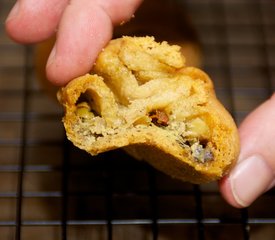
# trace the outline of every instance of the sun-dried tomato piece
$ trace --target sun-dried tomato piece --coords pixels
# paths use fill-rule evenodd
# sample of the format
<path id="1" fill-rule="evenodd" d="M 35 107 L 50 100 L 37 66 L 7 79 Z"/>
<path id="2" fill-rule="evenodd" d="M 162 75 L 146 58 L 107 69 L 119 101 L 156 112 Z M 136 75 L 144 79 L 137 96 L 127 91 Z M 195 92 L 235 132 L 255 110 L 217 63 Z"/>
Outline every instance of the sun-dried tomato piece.
<path id="1" fill-rule="evenodd" d="M 168 126 L 169 119 L 168 115 L 163 111 L 161 110 L 154 110 L 150 112 L 149 115 L 152 120 L 153 123 L 158 126 Z"/>

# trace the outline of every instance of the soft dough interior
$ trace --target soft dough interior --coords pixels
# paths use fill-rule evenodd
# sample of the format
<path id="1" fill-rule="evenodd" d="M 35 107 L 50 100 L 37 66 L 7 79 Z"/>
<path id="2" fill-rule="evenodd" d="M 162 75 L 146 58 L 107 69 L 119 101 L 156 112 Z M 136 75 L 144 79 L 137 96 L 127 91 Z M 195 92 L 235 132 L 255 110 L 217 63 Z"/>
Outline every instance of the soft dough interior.
<path id="1" fill-rule="evenodd" d="M 141 129 L 150 128 L 156 131 L 160 131 L 169 136 L 172 140 L 190 153 L 196 161 L 205 162 L 213 159 L 213 154 L 211 142 L 211 129 L 209 125 L 209 115 L 203 108 L 208 99 L 205 85 L 211 84 L 204 78 L 194 79 L 187 75 L 182 68 L 184 67 L 184 59 L 178 51 L 178 47 L 169 45 L 165 42 L 160 45 L 154 42 L 152 38 L 146 38 L 146 42 L 136 40 L 129 44 L 114 41 L 107 51 L 103 52 L 97 61 L 94 71 L 99 77 L 93 78 L 77 99 L 75 113 L 78 118 L 78 123 L 74 125 L 80 135 L 91 144 L 103 137 L 117 134 L 122 131 L 127 131 L 131 128 Z M 126 37 L 123 41 L 130 41 Z M 171 56 L 171 52 L 177 53 Z"/>

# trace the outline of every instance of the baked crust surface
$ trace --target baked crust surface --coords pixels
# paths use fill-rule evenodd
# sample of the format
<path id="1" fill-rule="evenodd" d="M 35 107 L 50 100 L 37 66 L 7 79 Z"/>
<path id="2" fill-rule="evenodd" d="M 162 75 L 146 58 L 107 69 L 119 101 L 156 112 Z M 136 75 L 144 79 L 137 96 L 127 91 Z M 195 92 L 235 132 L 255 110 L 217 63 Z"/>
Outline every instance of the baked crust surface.
<path id="1" fill-rule="evenodd" d="M 72 141 L 76 146 L 94 155 L 117 148 L 122 148 L 131 155 L 140 160 L 145 160 L 159 170 L 175 178 L 194 183 L 203 183 L 219 179 L 226 174 L 237 158 L 239 151 L 239 140 L 236 126 L 231 116 L 217 99 L 214 90 L 212 82 L 206 73 L 196 68 L 190 67 L 185 67 L 185 60 L 180 51 L 180 47 L 175 45 L 171 46 L 166 42 L 159 43 L 155 42 L 153 37 L 124 37 L 111 41 L 99 55 L 91 74 L 87 74 L 73 80 L 58 92 L 58 100 L 64 106 L 65 114 L 63 120 L 68 139 Z"/>

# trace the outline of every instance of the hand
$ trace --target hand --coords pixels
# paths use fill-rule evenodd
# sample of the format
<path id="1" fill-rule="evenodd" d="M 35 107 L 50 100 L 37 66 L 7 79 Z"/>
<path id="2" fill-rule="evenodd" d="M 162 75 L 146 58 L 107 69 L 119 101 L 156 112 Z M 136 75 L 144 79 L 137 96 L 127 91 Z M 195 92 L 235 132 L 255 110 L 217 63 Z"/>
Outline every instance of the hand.
<path id="1" fill-rule="evenodd" d="M 10 37 L 20 43 L 36 43 L 48 39 L 56 33 L 57 39 L 47 63 L 47 76 L 49 80 L 57 85 L 64 85 L 72 79 L 89 72 L 98 54 L 112 37 L 113 26 L 129 20 L 142 0 L 60 0 L 18 0 L 9 15 L 6 21 L 6 30 Z"/>
<path id="2" fill-rule="evenodd" d="M 224 177 L 220 183 L 220 190 L 224 197 L 232 206 L 240 208 L 249 206 L 255 199 L 275 185 L 275 93 L 273 96 L 250 114 L 241 125 L 239 129 L 241 148 L 239 159 L 236 166 L 231 171 L 228 176 Z"/>
<path id="3" fill-rule="evenodd" d="M 126 0 L 122 1 L 114 0 L 38 0 L 18 0 L 11 12 L 6 21 L 6 29 L 8 34 L 15 40 L 21 43 L 33 43 L 45 40 L 53 35 L 57 32 L 57 39 L 54 47 L 48 60 L 47 69 L 47 75 L 49 80 L 58 85 L 64 85 L 72 79 L 89 71 L 100 51 L 112 37 L 113 25 L 119 24 L 130 19 L 138 6 L 142 0 Z M 275 185 L 275 93 L 271 99 L 267 101 L 258 108 L 247 117 L 240 127 L 241 153 L 237 164 L 228 175 L 220 181 L 220 190 L 226 200 L 232 205 L 236 207 L 244 207 L 248 206 L 260 195 L 271 188 Z"/>

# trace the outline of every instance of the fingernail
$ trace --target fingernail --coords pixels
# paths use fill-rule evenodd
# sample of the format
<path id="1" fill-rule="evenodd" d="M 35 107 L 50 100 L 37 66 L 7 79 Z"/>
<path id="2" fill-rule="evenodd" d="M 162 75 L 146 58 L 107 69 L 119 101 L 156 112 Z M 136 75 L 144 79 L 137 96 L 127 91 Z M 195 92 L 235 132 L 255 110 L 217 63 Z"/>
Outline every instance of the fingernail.
<path id="1" fill-rule="evenodd" d="M 243 207 L 249 206 L 254 200 L 268 189 L 274 178 L 274 175 L 271 169 L 267 164 L 265 160 L 259 155 L 254 155 L 240 162 L 232 171 L 230 175 L 230 182 L 232 190 L 233 195 L 237 203 Z"/>
<path id="2" fill-rule="evenodd" d="M 14 18 L 18 16 L 19 10 L 19 2 L 17 1 L 11 10 L 6 20 L 6 22 L 9 21 Z"/>
<path id="3" fill-rule="evenodd" d="M 54 45 L 48 58 L 47 65 L 48 66 L 49 66 L 54 62 L 56 53 L 56 45 Z"/>

